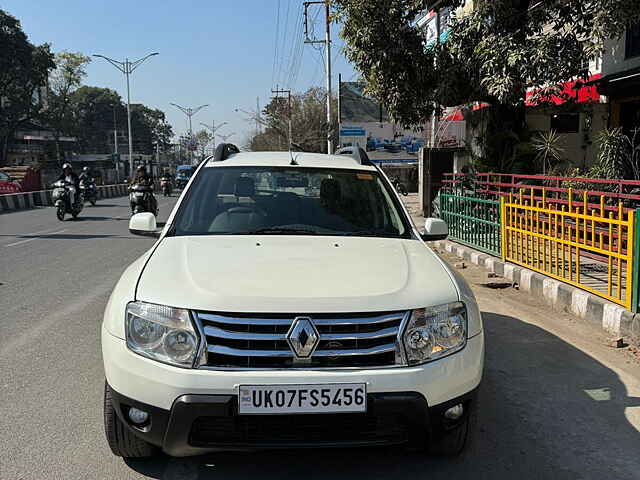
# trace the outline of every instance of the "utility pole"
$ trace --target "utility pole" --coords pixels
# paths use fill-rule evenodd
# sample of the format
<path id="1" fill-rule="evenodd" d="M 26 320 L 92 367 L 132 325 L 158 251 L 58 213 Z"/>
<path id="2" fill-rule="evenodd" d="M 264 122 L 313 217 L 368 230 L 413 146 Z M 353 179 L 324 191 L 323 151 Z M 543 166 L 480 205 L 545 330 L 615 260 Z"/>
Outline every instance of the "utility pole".
<path id="1" fill-rule="evenodd" d="M 130 176 L 133 177 L 134 164 L 133 163 L 133 144 L 131 122 L 130 97 L 130 83 L 129 78 L 130 74 L 148 58 L 159 54 L 158 52 L 154 52 L 140 59 L 133 62 L 129 61 L 127 57 L 124 62 L 118 61 L 99 54 L 93 54 L 94 57 L 102 58 L 110 63 L 124 74 L 125 74 L 127 87 L 127 112 L 128 132 L 129 154 Z"/>
<path id="2" fill-rule="evenodd" d="M 188 107 L 184 107 L 174 103 L 169 103 L 174 106 L 180 110 L 188 117 L 189 123 L 189 142 L 191 143 L 193 142 L 192 117 L 196 114 L 202 109 L 210 105 L 206 104 L 194 108 Z M 192 148 L 189 144 L 189 154 L 190 164 L 193 165 L 193 161 Z"/>
<path id="3" fill-rule="evenodd" d="M 119 183 L 119 169 L 118 148 L 117 127 L 116 106 L 115 104 L 113 108 L 114 126 L 114 163 L 116 174 L 116 183 Z"/>
<path id="4" fill-rule="evenodd" d="M 276 95 L 277 99 L 279 94 L 288 94 L 288 150 L 292 149 L 291 148 L 292 141 L 292 109 L 291 94 L 291 90 L 282 90 L 278 89 L 274 90 L 272 88 L 271 92 Z"/>
<path id="5" fill-rule="evenodd" d="M 256 97 L 256 133 L 259 134 L 261 133 L 260 118 L 260 106 L 259 97 Z"/>
<path id="6" fill-rule="evenodd" d="M 223 122 L 217 126 L 215 124 L 215 120 L 213 120 L 211 125 L 207 125 L 207 124 L 201 122 L 201 125 L 211 132 L 214 151 L 215 149 L 215 138 L 217 130 L 219 129 L 228 123 L 229 122 Z"/>
<path id="7" fill-rule="evenodd" d="M 326 84 L 327 95 L 326 100 L 327 136 L 327 153 L 331 154 L 333 150 L 332 133 L 331 94 L 332 85 L 331 78 L 331 47 L 330 16 L 330 8 L 331 0 L 325 0 L 321 1 L 310 1 L 304 2 L 304 15 L 305 37 L 305 43 L 314 44 L 325 44 L 325 62 Z M 308 35 L 309 30 L 308 25 L 308 8 L 312 5 L 324 5 L 325 11 L 325 40 L 310 39 Z"/>

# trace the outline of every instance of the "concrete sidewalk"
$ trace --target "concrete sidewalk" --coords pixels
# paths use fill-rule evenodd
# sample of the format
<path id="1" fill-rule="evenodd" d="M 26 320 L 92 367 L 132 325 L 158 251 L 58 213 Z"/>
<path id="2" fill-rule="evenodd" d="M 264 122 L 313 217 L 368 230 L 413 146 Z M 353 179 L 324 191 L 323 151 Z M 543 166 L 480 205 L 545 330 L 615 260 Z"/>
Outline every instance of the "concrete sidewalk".
<path id="1" fill-rule="evenodd" d="M 570 285 L 517 265 L 502 261 L 500 258 L 489 255 L 449 240 L 432 242 L 433 247 L 444 250 L 455 255 L 461 259 L 482 267 L 492 273 L 505 279 L 521 290 L 543 301 L 556 310 L 571 314 L 602 329 L 609 335 L 623 338 L 628 342 L 640 346 L 640 314 L 635 314 L 614 303 Z M 420 211 L 417 194 L 410 194 L 402 199 L 418 229 L 423 229 L 425 220 Z"/>

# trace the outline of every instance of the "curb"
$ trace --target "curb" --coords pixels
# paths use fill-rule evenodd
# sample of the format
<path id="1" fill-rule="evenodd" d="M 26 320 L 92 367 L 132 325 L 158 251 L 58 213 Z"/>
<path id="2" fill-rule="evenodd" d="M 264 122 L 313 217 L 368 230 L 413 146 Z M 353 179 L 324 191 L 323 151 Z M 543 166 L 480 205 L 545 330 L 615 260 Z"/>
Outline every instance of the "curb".
<path id="1" fill-rule="evenodd" d="M 42 206 L 53 206 L 51 195 L 52 190 L 43 190 L 39 191 L 21 193 L 0 195 L 0 212 L 23 210 L 30 209 Z M 125 184 L 117 184 L 115 185 L 98 186 L 98 199 L 120 197 L 128 195 L 128 186 Z"/>
<path id="2" fill-rule="evenodd" d="M 555 310 L 573 315 L 603 330 L 609 335 L 622 337 L 640 346 L 640 314 L 635 314 L 616 304 L 577 288 L 520 266 L 505 262 L 498 258 L 449 241 L 435 241 L 432 246 L 446 251 L 483 268 L 519 285 L 520 289 L 542 299 Z"/>

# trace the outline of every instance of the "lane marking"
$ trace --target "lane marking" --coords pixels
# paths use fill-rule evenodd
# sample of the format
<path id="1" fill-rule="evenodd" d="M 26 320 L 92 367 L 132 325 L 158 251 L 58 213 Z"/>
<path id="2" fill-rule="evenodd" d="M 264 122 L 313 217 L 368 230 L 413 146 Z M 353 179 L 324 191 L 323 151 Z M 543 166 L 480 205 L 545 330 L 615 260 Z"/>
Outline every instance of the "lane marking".
<path id="1" fill-rule="evenodd" d="M 40 239 L 42 237 L 33 237 L 35 238 L 31 238 L 24 240 L 8 244 L 5 245 L 5 247 L 17 246 L 18 245 L 27 243 L 36 240 Z M 69 229 L 63 229 L 56 231 L 46 233 L 49 234 L 56 234 L 64 232 L 68 230 Z"/>

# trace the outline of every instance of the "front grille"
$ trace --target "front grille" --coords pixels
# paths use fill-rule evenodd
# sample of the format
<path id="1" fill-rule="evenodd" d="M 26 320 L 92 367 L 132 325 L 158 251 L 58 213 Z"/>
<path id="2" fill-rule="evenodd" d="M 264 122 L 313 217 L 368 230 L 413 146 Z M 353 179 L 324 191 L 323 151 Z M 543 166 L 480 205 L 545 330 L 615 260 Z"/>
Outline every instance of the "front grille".
<path id="1" fill-rule="evenodd" d="M 405 443 L 409 437 L 409 427 L 404 418 L 398 415 L 352 414 L 333 414 L 332 415 L 312 414 L 290 416 L 286 415 L 235 416 L 223 417 L 199 417 L 193 423 L 189 439 L 190 444 L 198 447 L 217 446 L 266 445 L 274 447 L 289 445 L 302 446 L 306 445 L 375 444 Z"/>
<path id="2" fill-rule="evenodd" d="M 199 312 L 195 316 L 205 334 L 207 359 L 205 366 L 220 368 L 262 368 L 266 369 L 297 368 L 381 367 L 395 365 L 398 352 L 397 338 L 406 312 L 395 312 L 347 314 L 306 314 L 302 315 L 280 314 L 251 314 L 207 313 Z M 290 349 L 286 336 L 295 318 L 302 316 L 310 317 L 320 336 L 318 345 L 311 358 L 301 363 Z"/>

